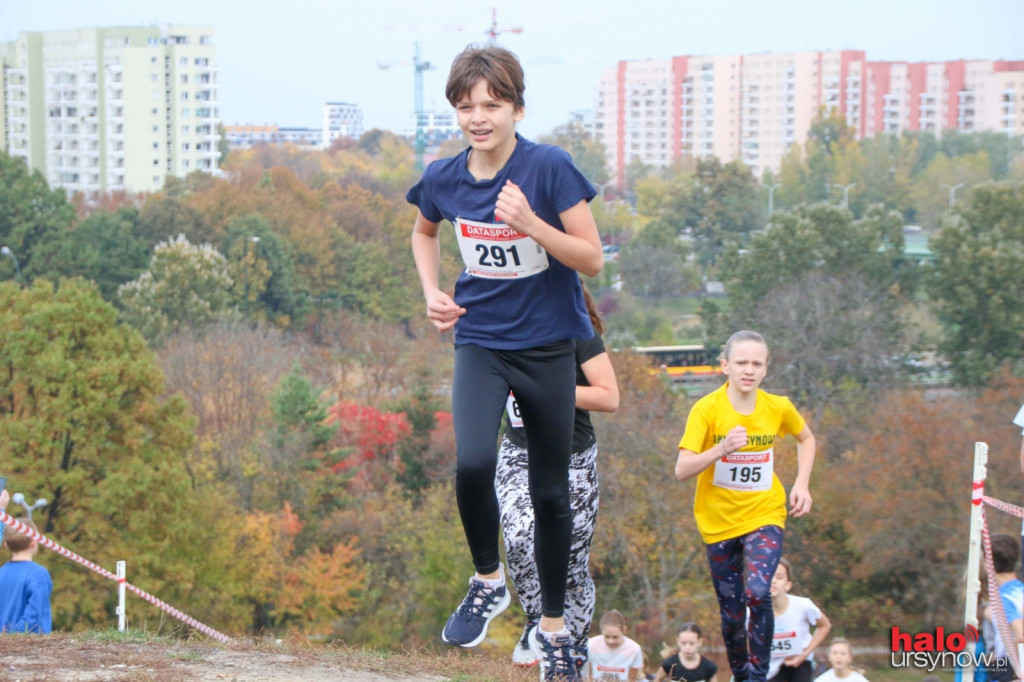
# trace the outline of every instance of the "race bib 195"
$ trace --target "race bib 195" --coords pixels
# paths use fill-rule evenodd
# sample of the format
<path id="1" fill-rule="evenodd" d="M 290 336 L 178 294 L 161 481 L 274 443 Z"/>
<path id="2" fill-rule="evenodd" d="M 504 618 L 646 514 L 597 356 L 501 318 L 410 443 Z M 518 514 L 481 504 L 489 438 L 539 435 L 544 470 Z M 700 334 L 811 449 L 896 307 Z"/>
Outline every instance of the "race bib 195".
<path id="1" fill-rule="evenodd" d="M 773 481 L 773 449 L 755 452 L 745 451 L 734 452 L 719 459 L 715 464 L 713 484 L 717 486 L 733 490 L 748 491 L 762 491 L 771 489 Z"/>
<path id="2" fill-rule="evenodd" d="M 477 277 L 496 279 L 521 278 L 537 274 L 547 269 L 549 265 L 547 253 L 534 239 L 508 226 L 498 223 L 483 223 L 457 218 L 455 222 L 456 237 L 468 273 Z"/>

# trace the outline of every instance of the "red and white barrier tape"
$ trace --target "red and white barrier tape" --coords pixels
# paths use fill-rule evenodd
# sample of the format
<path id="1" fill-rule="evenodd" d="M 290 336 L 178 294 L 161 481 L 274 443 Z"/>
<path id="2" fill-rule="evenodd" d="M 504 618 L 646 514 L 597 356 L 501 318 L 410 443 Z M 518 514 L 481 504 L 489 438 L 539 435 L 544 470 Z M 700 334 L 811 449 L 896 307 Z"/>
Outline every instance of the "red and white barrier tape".
<path id="1" fill-rule="evenodd" d="M 191 617 L 105 569 L 67 549 L 20 522 L 0 509 L 0 522 L 35 540 L 39 544 L 51 550 L 88 568 L 106 578 L 118 583 L 123 583 L 127 589 L 181 621 L 193 628 L 221 642 L 231 642 L 229 637 L 203 624 Z"/>
<path id="2" fill-rule="evenodd" d="M 1024 519 L 1024 508 L 993 498 L 984 495 L 981 500 L 986 504 L 994 508 L 1017 517 Z"/>

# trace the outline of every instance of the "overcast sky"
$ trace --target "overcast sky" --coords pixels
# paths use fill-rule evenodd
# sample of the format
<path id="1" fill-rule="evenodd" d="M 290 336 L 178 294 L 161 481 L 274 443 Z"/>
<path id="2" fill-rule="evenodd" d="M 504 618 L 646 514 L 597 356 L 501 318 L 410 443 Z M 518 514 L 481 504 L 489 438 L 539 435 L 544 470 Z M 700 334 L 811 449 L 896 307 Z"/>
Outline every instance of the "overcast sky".
<path id="1" fill-rule="evenodd" d="M 407 129 L 414 109 L 414 44 L 420 41 L 422 58 L 437 67 L 424 73 L 424 103 L 426 109 L 448 107 L 442 91 L 452 58 L 469 43 L 484 41 L 496 7 L 499 43 L 519 54 L 527 76 L 527 115 L 519 129 L 531 138 L 569 120 L 571 112 L 593 108 L 599 74 L 620 60 L 663 59 L 680 55 L 738 54 L 862 48 L 872 60 L 1024 59 L 1024 0 L 520 0 L 516 2 L 469 0 L 247 0 L 0 0 L 0 41 L 13 40 L 19 32 L 125 25 L 181 24 L 213 26 L 219 72 L 220 115 L 224 123 L 270 123 L 285 126 L 319 127 L 320 106 L 326 101 L 354 102 L 363 108 L 366 128 Z"/>

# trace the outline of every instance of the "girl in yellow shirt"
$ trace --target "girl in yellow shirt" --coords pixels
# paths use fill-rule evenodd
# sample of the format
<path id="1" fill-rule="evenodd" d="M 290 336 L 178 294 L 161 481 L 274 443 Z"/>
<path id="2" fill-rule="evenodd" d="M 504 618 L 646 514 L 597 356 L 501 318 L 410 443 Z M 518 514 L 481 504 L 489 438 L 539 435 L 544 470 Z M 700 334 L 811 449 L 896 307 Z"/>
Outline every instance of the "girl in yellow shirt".
<path id="1" fill-rule="evenodd" d="M 764 682 L 768 671 L 774 623 L 770 593 L 771 581 L 783 552 L 783 530 L 787 514 L 785 490 L 774 472 L 774 443 L 789 433 L 797 437 L 798 474 L 789 495 L 790 513 L 796 518 L 811 511 L 809 480 L 815 455 L 815 437 L 789 399 L 762 391 L 759 387 L 766 375 L 769 353 L 764 337 L 753 331 L 740 331 L 729 337 L 720 361 L 727 383 L 701 399 L 692 407 L 680 445 L 674 474 L 681 481 L 698 475 L 694 514 L 704 542 L 722 619 L 722 634 L 735 681 Z"/>

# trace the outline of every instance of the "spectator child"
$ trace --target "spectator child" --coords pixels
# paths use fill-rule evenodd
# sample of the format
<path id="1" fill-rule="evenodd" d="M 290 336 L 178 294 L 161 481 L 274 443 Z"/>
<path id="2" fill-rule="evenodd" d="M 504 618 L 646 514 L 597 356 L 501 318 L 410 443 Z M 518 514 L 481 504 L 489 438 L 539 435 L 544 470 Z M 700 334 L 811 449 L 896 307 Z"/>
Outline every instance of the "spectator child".
<path id="1" fill-rule="evenodd" d="M 992 556 L 1000 600 L 1014 640 L 1011 645 L 1015 647 L 1017 643 L 1024 642 L 1024 585 L 1016 575 L 1017 559 L 1020 551 L 1019 542 L 1014 536 L 1006 534 L 993 534 L 990 539 Z M 1012 667 L 1008 663 L 1004 666 L 999 666 L 989 669 L 989 680 L 996 682 L 1005 682 L 1016 679 Z M 1006 644 L 996 628 L 993 651 L 997 661 L 1008 661 Z M 994 619 L 991 604 L 986 610 L 988 618 Z"/>
<path id="2" fill-rule="evenodd" d="M 52 580 L 46 568 L 33 562 L 39 546 L 35 540 L 13 528 L 9 528 L 3 541 L 12 554 L 11 560 L 0 568 L 0 632 L 51 633 L 51 620 L 50 597 L 52 590 Z M 21 523 L 38 532 L 34 522 L 26 518 L 18 518 Z"/>

